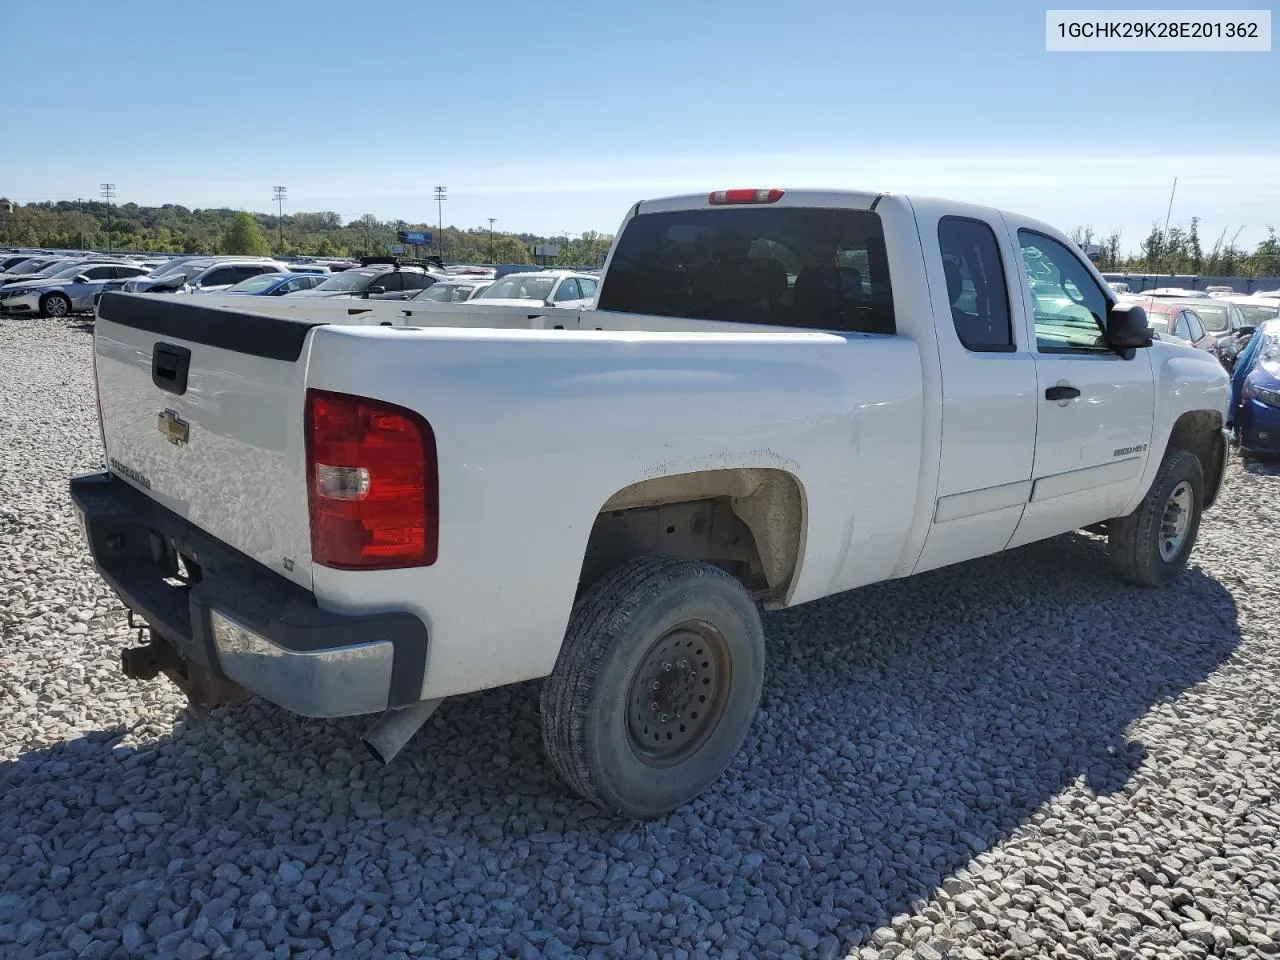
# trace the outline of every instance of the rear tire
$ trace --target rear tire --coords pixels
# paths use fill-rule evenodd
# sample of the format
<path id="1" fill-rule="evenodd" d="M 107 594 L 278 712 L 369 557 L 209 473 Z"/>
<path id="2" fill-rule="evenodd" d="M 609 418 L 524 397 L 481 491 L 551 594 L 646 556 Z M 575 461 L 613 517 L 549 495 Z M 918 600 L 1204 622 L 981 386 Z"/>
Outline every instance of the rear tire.
<path id="1" fill-rule="evenodd" d="M 543 746 L 553 767 L 570 789 L 608 811 L 635 818 L 657 818 L 692 800 L 724 772 L 746 737 L 758 706 L 763 681 L 764 635 L 758 609 L 743 586 L 723 570 L 704 562 L 662 557 L 644 557 L 617 568 L 593 584 L 575 604 L 559 658 L 541 693 Z"/>
<path id="2" fill-rule="evenodd" d="M 72 311 L 72 305 L 69 299 L 62 293 L 52 293 L 43 298 L 40 311 L 44 316 L 56 319 L 64 318 L 70 315 Z"/>
<path id="3" fill-rule="evenodd" d="M 1145 587 L 1166 586 L 1182 572 L 1196 541 L 1203 507 L 1204 479 L 1200 460 L 1187 450 L 1173 449 L 1167 453 L 1147 495 L 1130 515 L 1110 521 L 1109 556 L 1113 570 L 1124 580 Z"/>

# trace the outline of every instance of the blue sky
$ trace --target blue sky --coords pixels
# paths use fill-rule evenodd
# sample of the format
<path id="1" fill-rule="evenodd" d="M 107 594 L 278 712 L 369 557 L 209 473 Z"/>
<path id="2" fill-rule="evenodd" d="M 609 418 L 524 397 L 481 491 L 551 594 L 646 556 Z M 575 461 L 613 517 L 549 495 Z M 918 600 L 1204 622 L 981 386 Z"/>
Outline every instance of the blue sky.
<path id="1" fill-rule="evenodd" d="M 60 0 L 57 4 L 0 3 L 0 96 L 29 106 L 8 118 L 8 145 L 0 148 L 0 192 L 23 201 L 95 195 L 100 181 L 114 181 L 121 201 L 270 210 L 272 185 L 288 185 L 287 209 L 435 221 L 434 184 L 448 186 L 445 222 L 541 232 L 613 231 L 631 203 L 644 197 L 738 186 L 829 186 L 925 193 L 1004 206 L 1069 227 L 1122 228 L 1124 247 L 1134 247 L 1166 209 L 1172 178 L 1179 177 L 1174 223 L 1201 216 L 1203 236 L 1244 227 L 1240 241 L 1255 242 L 1280 223 L 1280 53 L 1045 53 L 1045 5 L 1022 2 L 767 3 L 760 0 L 445 4 L 430 2 L 152 2 Z"/>

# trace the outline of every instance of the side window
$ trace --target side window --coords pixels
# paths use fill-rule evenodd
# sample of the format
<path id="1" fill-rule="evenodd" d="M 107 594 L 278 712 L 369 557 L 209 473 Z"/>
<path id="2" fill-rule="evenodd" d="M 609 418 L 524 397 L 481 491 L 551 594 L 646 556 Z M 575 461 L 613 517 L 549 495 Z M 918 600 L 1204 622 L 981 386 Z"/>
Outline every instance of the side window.
<path id="1" fill-rule="evenodd" d="M 396 291 L 404 290 L 404 282 L 403 275 L 398 271 L 386 274 L 376 280 L 373 286 L 382 286 L 386 292 Z"/>
<path id="2" fill-rule="evenodd" d="M 234 268 L 219 268 L 211 271 L 204 276 L 200 281 L 202 286 L 209 286 L 226 285 L 234 283 L 241 279 L 236 274 Z"/>
<path id="3" fill-rule="evenodd" d="M 555 298 L 556 302 L 581 299 L 581 294 L 577 279 L 571 277 L 565 279 L 561 284 L 556 293 Z"/>
<path id="4" fill-rule="evenodd" d="M 1062 244 L 1046 236 L 1024 229 L 1018 231 L 1025 275 L 1031 291 L 1038 350 L 1042 352 L 1109 352 L 1103 338 L 1108 302 L 1106 296 L 1083 264 Z"/>
<path id="5" fill-rule="evenodd" d="M 409 272 L 407 273 L 402 273 L 403 281 L 406 289 L 424 289 L 432 285 L 435 281 L 428 278 L 423 274 Z"/>
<path id="6" fill-rule="evenodd" d="M 582 289 L 582 297 L 587 298 L 594 297 L 597 289 L 597 281 L 593 279 L 579 278 L 579 283 Z"/>
<path id="7" fill-rule="evenodd" d="M 117 277 L 123 279 L 131 278 L 141 276 L 147 273 L 146 269 L 135 267 L 124 266 L 115 268 Z"/>
<path id="8" fill-rule="evenodd" d="M 938 239 L 946 278 L 947 292 L 954 325 L 960 341 L 968 350 L 976 352 L 1010 352 L 1016 349 L 1012 334 L 1010 309 L 1004 270 L 996 237 L 989 225 L 977 220 L 955 217 L 944 217 L 939 220 Z"/>
<path id="9" fill-rule="evenodd" d="M 237 283 L 248 278 L 260 275 L 269 271 L 257 266 L 247 265 L 232 268 L 233 282 Z"/>
<path id="10" fill-rule="evenodd" d="M 110 279 L 114 277 L 114 272 L 115 268 L 108 266 L 97 266 L 84 271 L 84 275 L 92 281 Z"/>

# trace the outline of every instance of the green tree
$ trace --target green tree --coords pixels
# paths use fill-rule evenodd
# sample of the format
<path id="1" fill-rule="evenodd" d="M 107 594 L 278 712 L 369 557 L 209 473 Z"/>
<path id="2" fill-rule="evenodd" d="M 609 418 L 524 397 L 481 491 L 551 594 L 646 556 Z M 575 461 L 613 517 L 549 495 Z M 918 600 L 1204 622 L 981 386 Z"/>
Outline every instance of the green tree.
<path id="1" fill-rule="evenodd" d="M 222 239 L 222 253 L 258 256 L 269 256 L 271 252 L 269 244 L 262 228 L 252 214 L 242 211 L 236 213 L 224 233 Z"/>

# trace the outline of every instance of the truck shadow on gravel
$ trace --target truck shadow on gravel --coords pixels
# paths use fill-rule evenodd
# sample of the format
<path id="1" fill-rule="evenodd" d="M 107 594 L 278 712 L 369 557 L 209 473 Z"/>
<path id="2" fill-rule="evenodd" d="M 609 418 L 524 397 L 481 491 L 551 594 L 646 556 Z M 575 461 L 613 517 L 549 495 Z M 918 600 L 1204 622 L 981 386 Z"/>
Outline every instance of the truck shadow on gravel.
<path id="1" fill-rule="evenodd" d="M 330 946 L 330 933 L 357 901 L 400 941 L 431 941 L 436 955 L 640 955 L 707 942 L 715 955 L 732 948 L 751 956 L 841 956 L 874 929 L 956 879 L 977 853 L 999 844 L 1048 802 L 1059 798 L 1086 820 L 1090 795 L 1120 791 L 1149 751 L 1126 734 L 1133 721 L 1208 677 L 1241 643 L 1235 603 L 1224 586 L 1192 567 L 1172 588 L 1147 592 L 1113 580 L 1100 541 L 1072 535 L 903 581 L 882 584 L 766 617 L 770 663 L 759 717 L 730 771 L 695 803 L 658 823 L 619 822 L 570 797 L 551 778 L 541 755 L 536 682 L 449 701 L 390 767 L 379 767 L 355 743 L 363 722 L 302 720 L 256 701 L 179 724 L 171 739 L 117 748 L 118 731 L 33 752 L 0 767 L 0 786 L 11 812 L 0 818 L 0 849 L 27 851 L 4 886 L 33 906 L 49 897 L 72 919 L 92 909 L 117 922 L 148 882 L 181 906 L 198 888 L 206 901 L 239 890 L 236 927 L 261 940 L 270 925 L 244 904 L 265 885 L 284 916 L 307 907 L 307 921 L 285 930 L 297 950 Z M 62 862 L 79 865 L 76 884 L 50 878 Z M 196 923 L 198 901 L 182 923 Z"/>

